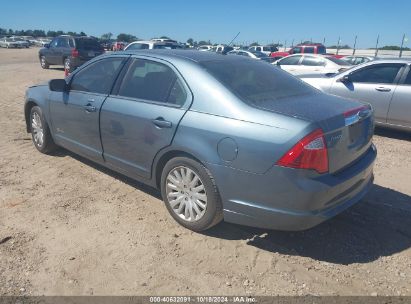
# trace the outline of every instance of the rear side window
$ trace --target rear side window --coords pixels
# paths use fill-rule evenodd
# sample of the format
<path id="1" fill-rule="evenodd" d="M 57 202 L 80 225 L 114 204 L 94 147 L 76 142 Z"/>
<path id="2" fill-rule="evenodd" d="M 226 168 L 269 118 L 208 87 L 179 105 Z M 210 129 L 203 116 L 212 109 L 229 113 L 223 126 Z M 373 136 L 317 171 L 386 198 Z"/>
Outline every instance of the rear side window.
<path id="1" fill-rule="evenodd" d="M 314 47 L 305 47 L 304 49 L 304 53 L 314 53 Z"/>
<path id="2" fill-rule="evenodd" d="M 172 69 L 164 64 L 148 60 L 139 59 L 135 59 L 129 68 L 124 77 L 118 93 L 121 96 L 153 101 L 181 105 L 184 103 L 187 97 L 185 90 L 183 86 Z"/>
<path id="3" fill-rule="evenodd" d="M 325 66 L 325 61 L 321 58 L 314 57 L 310 56 L 304 56 L 301 64 L 307 66 Z"/>
<path id="4" fill-rule="evenodd" d="M 92 50 L 99 50 L 102 48 L 98 41 L 96 39 L 86 38 L 77 38 L 79 39 L 75 39 L 76 47 L 77 49 Z"/>
<path id="5" fill-rule="evenodd" d="M 326 48 L 323 46 L 317 46 L 317 54 L 326 54 Z"/>
<path id="6" fill-rule="evenodd" d="M 87 92 L 94 93 L 105 94 L 109 94 L 114 81 L 125 59 L 120 57 L 118 58 L 107 58 L 96 62 L 91 64 L 74 75 L 70 86 L 70 90 Z"/>
<path id="7" fill-rule="evenodd" d="M 298 65 L 299 62 L 301 58 L 301 56 L 291 56 L 280 60 L 279 63 L 281 65 Z"/>
<path id="8" fill-rule="evenodd" d="M 285 102 L 287 97 L 310 94 L 315 94 L 317 90 L 297 79 L 293 76 L 269 64 L 255 60 L 246 60 L 242 61 L 232 60 L 225 60 L 221 61 L 211 61 L 200 63 L 208 72 L 242 100 L 247 103 L 263 107 L 265 103 L 280 100 Z"/>
<path id="9" fill-rule="evenodd" d="M 352 82 L 361 83 L 377 83 L 392 84 L 394 81 L 399 71 L 402 66 L 401 64 L 379 64 L 359 70 L 350 74 L 350 78 Z"/>
<path id="10" fill-rule="evenodd" d="M 132 44 L 126 49 L 129 50 L 133 50 L 144 49 L 148 49 L 149 47 L 149 45 L 148 44 L 140 43 L 134 43 L 136 44 Z"/>

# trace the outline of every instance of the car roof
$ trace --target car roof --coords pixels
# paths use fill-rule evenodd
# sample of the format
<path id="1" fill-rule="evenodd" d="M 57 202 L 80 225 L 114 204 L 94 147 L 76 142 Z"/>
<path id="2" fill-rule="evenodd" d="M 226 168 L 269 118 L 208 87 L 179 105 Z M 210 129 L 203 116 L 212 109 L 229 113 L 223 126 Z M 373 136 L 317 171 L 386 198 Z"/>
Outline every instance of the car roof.
<path id="1" fill-rule="evenodd" d="M 204 62 L 210 61 L 229 60 L 242 60 L 242 58 L 238 59 L 239 56 L 227 56 L 219 53 L 213 52 L 202 52 L 195 50 L 190 50 L 168 49 L 153 49 L 151 50 L 128 50 L 117 52 L 116 51 L 116 55 L 126 54 L 129 55 L 139 55 L 155 57 L 161 59 L 170 60 L 177 59 L 199 63 Z"/>

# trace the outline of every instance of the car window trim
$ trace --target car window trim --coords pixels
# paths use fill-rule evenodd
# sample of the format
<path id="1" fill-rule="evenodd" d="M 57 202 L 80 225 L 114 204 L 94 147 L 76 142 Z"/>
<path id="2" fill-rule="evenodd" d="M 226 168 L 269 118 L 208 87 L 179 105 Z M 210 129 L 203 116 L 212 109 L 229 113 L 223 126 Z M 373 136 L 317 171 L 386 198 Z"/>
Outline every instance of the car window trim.
<path id="1" fill-rule="evenodd" d="M 406 65 L 405 63 L 374 63 L 360 68 L 350 72 L 346 75 L 351 75 L 357 72 L 370 68 L 377 66 L 388 65 L 402 65 L 397 73 L 397 74 L 392 83 L 369 82 L 355 82 L 353 83 L 370 84 L 375 84 L 394 85 L 398 85 L 402 74 L 403 74 L 403 70 Z"/>
<path id="2" fill-rule="evenodd" d="M 177 108 L 188 109 L 190 106 L 194 98 L 194 96 L 191 89 L 188 85 L 184 77 L 174 65 L 168 61 L 159 58 L 146 55 L 131 55 L 126 68 L 124 65 L 122 72 L 118 75 L 116 83 L 113 90 L 109 96 L 117 98 L 124 99 L 151 104 L 162 105 L 170 107 Z M 118 94 L 118 92 L 124 79 L 125 74 L 131 66 L 134 59 L 148 60 L 163 64 L 172 69 L 176 76 L 180 81 L 186 94 L 186 99 L 182 105 L 177 105 L 166 102 L 155 101 L 138 98 L 123 96 Z M 171 90 L 167 97 L 168 100 Z"/>
<path id="3" fill-rule="evenodd" d="M 109 56 L 90 62 L 81 68 L 81 69 L 77 70 L 70 76 L 68 84 L 68 88 L 69 88 L 68 92 L 77 92 L 101 96 L 109 96 L 111 93 L 113 89 L 120 74 L 124 68 L 124 67 L 129 60 L 130 59 L 130 55 L 123 55 L 119 56 Z M 83 70 L 95 63 L 97 63 L 103 60 L 107 59 L 111 59 L 112 58 L 121 58 L 125 59 L 116 76 L 110 89 L 108 93 L 101 93 L 85 91 L 76 90 L 72 90 L 71 88 L 72 82 L 76 75 Z"/>

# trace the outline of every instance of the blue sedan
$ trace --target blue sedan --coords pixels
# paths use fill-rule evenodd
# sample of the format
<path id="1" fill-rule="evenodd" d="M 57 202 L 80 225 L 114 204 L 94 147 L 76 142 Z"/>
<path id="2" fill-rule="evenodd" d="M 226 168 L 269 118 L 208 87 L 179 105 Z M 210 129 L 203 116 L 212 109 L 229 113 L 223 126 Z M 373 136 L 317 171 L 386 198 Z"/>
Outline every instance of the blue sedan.
<path id="1" fill-rule="evenodd" d="M 336 215 L 359 201 L 371 186 L 373 181 L 373 166 L 377 152 L 372 142 L 374 123 L 372 108 L 368 104 L 324 94 L 271 64 L 237 56 L 228 56 L 207 52 L 172 50 L 152 50 L 148 51 L 128 51 L 100 56 L 80 67 L 65 79 L 57 79 L 29 88 L 26 93 L 25 112 L 27 131 L 31 133 L 34 145 L 41 153 L 48 153 L 62 147 L 109 168 L 139 181 L 160 189 L 166 206 L 172 217 L 183 226 L 195 231 L 208 229 L 222 220 L 243 225 L 282 230 L 303 230 L 314 226 Z"/>

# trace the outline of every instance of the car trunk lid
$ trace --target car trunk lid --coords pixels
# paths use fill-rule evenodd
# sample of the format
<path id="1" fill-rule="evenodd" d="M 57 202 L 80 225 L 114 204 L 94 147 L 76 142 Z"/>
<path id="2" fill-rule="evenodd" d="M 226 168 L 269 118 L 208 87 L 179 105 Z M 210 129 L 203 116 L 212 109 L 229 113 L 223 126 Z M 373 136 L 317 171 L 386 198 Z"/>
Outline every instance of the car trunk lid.
<path id="1" fill-rule="evenodd" d="M 313 129 L 320 127 L 323 131 L 328 151 L 329 169 L 329 173 L 334 173 L 344 168 L 354 162 L 370 148 L 374 127 L 373 114 L 370 105 L 355 101 L 321 93 L 294 97 L 283 98 L 271 101 L 264 101 L 263 105 L 256 106 L 263 110 L 270 111 L 311 122 Z"/>

